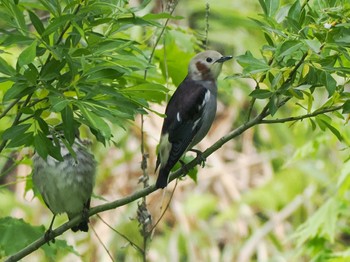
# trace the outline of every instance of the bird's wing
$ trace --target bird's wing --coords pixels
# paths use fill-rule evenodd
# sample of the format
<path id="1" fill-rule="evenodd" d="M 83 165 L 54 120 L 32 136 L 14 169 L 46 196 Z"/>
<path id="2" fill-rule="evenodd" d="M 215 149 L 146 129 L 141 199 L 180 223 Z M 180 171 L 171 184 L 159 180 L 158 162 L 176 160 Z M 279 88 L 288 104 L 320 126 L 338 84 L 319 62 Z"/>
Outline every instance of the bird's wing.
<path id="1" fill-rule="evenodd" d="M 201 116 L 202 118 L 203 111 L 206 105 L 206 97 L 210 91 L 202 85 L 188 79 L 186 79 L 180 85 L 170 100 L 166 109 L 166 117 L 163 124 L 162 135 L 168 134 L 169 141 L 172 145 L 168 161 L 168 165 L 174 165 L 179 159 L 185 151 L 202 125 Z"/>

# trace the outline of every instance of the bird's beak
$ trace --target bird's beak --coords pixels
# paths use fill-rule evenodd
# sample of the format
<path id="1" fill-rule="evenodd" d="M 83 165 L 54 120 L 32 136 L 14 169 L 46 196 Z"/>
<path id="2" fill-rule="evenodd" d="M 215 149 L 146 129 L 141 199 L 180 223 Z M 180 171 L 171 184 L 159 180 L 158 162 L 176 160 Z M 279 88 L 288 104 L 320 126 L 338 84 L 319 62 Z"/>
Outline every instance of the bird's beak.
<path id="1" fill-rule="evenodd" d="M 233 56 L 224 56 L 222 57 L 215 61 L 215 62 L 222 63 L 233 58 Z"/>

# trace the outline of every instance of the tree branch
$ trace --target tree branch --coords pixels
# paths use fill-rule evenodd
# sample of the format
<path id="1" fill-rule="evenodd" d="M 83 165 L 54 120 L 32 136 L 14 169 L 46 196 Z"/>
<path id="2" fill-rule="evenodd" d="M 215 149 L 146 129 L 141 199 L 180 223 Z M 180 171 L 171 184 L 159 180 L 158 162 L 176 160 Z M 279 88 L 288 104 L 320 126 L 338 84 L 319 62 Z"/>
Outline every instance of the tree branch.
<path id="1" fill-rule="evenodd" d="M 277 119 L 266 119 L 261 120 L 260 124 L 270 124 L 281 123 L 297 121 L 302 120 L 307 118 L 311 118 L 316 116 L 319 115 L 326 113 L 337 111 L 341 109 L 342 109 L 343 105 L 339 105 L 341 106 L 338 106 L 326 108 L 323 110 L 317 110 L 312 113 L 307 114 L 299 116 Z"/>
<path id="2" fill-rule="evenodd" d="M 56 237 L 61 235 L 75 225 L 79 223 L 81 219 L 80 214 L 56 229 L 52 231 L 49 238 L 41 237 L 17 253 L 7 258 L 6 262 L 18 261 L 29 254 L 33 252 Z M 121 199 L 94 207 L 89 210 L 89 217 L 101 212 L 114 209 L 132 202 L 136 200 L 144 197 L 148 195 L 157 190 L 156 185 L 151 185 L 132 194 Z M 202 156 L 207 157 L 220 148 L 227 142 L 243 133 L 246 130 L 256 125 L 267 115 L 264 109 L 261 114 L 260 114 L 250 121 L 249 121 L 231 132 L 227 135 L 223 137 L 219 140 L 212 146 L 203 152 Z M 169 182 L 185 174 L 184 170 L 188 170 L 193 168 L 202 162 L 201 156 L 199 156 L 193 160 L 184 167 L 171 174 Z"/>
<path id="3" fill-rule="evenodd" d="M 242 125 L 221 138 L 199 156 L 198 156 L 182 168 L 174 172 L 170 175 L 169 182 L 178 178 L 186 174 L 186 171 L 191 169 L 198 165 L 200 165 L 203 157 L 206 158 L 216 151 L 229 141 L 237 137 L 250 128 L 260 124 L 281 123 L 300 120 L 313 117 L 322 114 L 339 110 L 343 107 L 342 106 L 338 106 L 321 110 L 308 114 L 302 115 L 302 116 L 268 120 L 264 120 L 265 117 L 269 115 L 268 108 L 268 103 L 261 112 L 261 113 L 251 120 L 246 122 Z M 62 234 L 80 222 L 82 216 L 78 215 L 53 231 L 50 235 L 51 239 L 45 239 L 43 236 L 17 253 L 9 257 L 6 262 L 18 261 L 19 260 L 36 250 L 52 239 Z M 130 203 L 146 196 L 157 190 L 156 185 L 151 185 L 121 199 L 91 208 L 89 212 L 89 217 L 105 211 L 115 209 L 119 207 Z M 279 108 L 285 104 L 285 100 L 284 99 L 279 105 Z"/>

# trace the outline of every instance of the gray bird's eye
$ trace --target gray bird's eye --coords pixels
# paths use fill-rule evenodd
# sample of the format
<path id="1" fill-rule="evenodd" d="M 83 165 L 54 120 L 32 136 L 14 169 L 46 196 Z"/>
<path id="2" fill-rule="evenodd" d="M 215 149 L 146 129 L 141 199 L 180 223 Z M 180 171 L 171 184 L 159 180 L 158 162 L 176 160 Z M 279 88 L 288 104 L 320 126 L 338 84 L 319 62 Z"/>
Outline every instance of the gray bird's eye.
<path id="1" fill-rule="evenodd" d="M 206 61 L 209 63 L 210 63 L 214 60 L 213 59 L 209 57 L 205 59 L 207 60 Z"/>

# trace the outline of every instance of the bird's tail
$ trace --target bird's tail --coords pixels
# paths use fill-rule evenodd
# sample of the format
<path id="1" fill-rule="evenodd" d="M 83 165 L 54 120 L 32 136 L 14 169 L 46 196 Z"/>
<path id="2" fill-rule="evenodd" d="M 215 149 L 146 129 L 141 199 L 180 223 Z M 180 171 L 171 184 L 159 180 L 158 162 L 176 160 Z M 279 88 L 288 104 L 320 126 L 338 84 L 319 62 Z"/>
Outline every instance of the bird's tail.
<path id="1" fill-rule="evenodd" d="M 88 222 L 90 221 L 83 221 L 78 224 L 78 225 L 71 228 L 73 232 L 77 232 L 79 230 L 84 232 L 88 232 L 89 227 L 88 226 Z"/>
<path id="2" fill-rule="evenodd" d="M 166 187 L 168 183 L 168 179 L 170 171 L 169 169 L 165 167 L 163 168 L 161 167 L 156 183 L 156 187 L 159 188 L 164 188 Z"/>
<path id="3" fill-rule="evenodd" d="M 74 226 L 71 228 L 73 232 L 77 232 L 79 230 L 84 232 L 88 232 L 89 226 L 88 228 L 89 218 L 88 213 L 89 211 L 91 198 L 90 197 L 84 205 L 84 207 L 82 211 L 82 219 L 80 223 L 78 225 Z M 68 214 L 68 218 L 70 219 L 75 216 L 73 215 L 75 214 Z"/>

